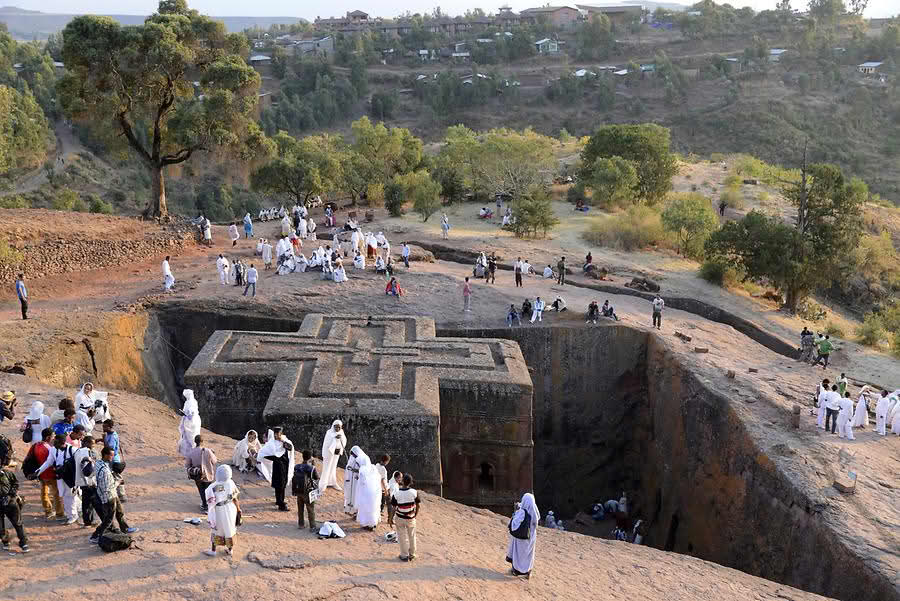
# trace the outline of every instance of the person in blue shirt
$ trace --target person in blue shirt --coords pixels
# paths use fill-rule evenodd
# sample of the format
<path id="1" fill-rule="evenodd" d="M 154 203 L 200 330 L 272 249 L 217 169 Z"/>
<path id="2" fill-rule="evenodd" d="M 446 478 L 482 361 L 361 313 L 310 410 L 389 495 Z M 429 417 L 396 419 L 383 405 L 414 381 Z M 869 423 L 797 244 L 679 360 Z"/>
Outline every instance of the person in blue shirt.
<path id="1" fill-rule="evenodd" d="M 73 431 L 75 418 L 76 413 L 74 409 L 69 408 L 64 410 L 64 419 L 61 421 L 53 425 L 53 430 L 56 435 L 68 435 Z"/>
<path id="2" fill-rule="evenodd" d="M 27 320 L 28 303 L 27 300 L 28 298 L 27 289 L 24 282 L 24 275 L 19 273 L 15 284 L 16 288 L 16 292 L 21 305 L 22 320 Z"/>
<path id="3" fill-rule="evenodd" d="M 119 440 L 119 436 L 115 429 L 115 425 L 113 419 L 108 419 L 103 422 L 104 440 L 105 446 L 106 446 L 114 450 L 113 463 L 121 463 L 121 458 Z"/>

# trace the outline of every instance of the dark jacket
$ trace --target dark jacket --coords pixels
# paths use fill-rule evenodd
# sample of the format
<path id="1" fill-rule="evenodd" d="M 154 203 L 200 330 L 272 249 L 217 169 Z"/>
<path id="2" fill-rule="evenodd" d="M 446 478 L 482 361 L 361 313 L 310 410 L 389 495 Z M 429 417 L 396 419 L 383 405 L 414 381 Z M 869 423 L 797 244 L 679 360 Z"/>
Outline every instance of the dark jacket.
<path id="1" fill-rule="evenodd" d="M 294 474 L 292 482 L 292 493 L 295 497 L 305 493 L 307 478 L 311 478 L 316 482 L 321 478 L 316 468 L 310 463 L 302 463 L 294 467 Z"/>
<path id="2" fill-rule="evenodd" d="M 16 476 L 12 471 L 4 469 L 0 469 L 0 506 L 5 506 L 12 503 L 17 497 L 19 486 Z"/>

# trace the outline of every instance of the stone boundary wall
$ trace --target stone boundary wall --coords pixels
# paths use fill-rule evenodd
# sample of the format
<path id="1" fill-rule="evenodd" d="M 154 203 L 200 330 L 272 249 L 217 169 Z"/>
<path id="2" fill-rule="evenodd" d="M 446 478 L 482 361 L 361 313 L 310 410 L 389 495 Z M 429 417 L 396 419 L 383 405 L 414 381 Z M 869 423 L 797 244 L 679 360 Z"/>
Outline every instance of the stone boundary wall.
<path id="1" fill-rule="evenodd" d="M 111 267 L 130 263 L 175 252 L 194 240 L 191 233 L 176 230 L 159 232 L 134 240 L 68 240 L 62 239 L 37 241 L 26 244 L 20 251 L 24 257 L 20 265 L 10 265 L 0 264 L 0 284 L 6 284 L 14 281 L 18 273 L 24 273 L 27 280 L 65 273 Z"/>

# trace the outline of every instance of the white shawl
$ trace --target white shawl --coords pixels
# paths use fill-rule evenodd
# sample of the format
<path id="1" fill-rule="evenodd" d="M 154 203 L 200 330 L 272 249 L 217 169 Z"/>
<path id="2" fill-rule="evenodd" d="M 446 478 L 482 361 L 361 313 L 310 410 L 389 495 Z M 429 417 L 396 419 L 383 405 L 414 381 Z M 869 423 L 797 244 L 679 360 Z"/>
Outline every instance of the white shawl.
<path id="1" fill-rule="evenodd" d="M 258 436 L 251 444 L 248 439 L 250 432 L 257 434 L 255 430 L 249 430 L 243 439 L 237 442 L 234 448 L 232 460 L 232 464 L 240 470 L 238 471 L 243 471 L 247 460 L 251 457 L 250 450 L 254 451 L 257 455 L 261 447 Z"/>
<path id="2" fill-rule="evenodd" d="M 263 458 L 270 456 L 281 457 L 286 451 L 284 446 L 285 441 L 293 447 L 293 443 L 282 432 L 282 440 L 276 440 L 271 429 L 269 429 L 266 444 L 262 446 L 258 454 L 259 460 L 259 468 L 266 480 L 271 484 L 272 474 L 272 462 Z M 287 487 L 290 488 L 294 470 L 295 462 L 295 450 L 288 451 L 289 461 L 287 479 Z"/>

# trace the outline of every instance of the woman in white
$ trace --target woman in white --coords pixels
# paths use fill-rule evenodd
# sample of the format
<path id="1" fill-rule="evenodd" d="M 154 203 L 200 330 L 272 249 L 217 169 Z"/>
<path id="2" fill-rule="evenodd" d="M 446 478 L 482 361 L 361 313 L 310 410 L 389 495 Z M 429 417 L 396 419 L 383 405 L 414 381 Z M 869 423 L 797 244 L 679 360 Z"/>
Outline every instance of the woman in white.
<path id="1" fill-rule="evenodd" d="M 209 556 L 215 556 L 217 545 L 224 545 L 226 555 L 232 555 L 233 551 L 234 541 L 240 521 L 241 508 L 238 500 L 239 490 L 233 481 L 231 466 L 221 465 L 216 468 L 216 480 L 207 489 L 205 494 L 208 507 L 208 521 L 212 529 L 211 536 L 211 548 L 203 553 Z"/>
<path id="2" fill-rule="evenodd" d="M 534 565 L 537 528 L 540 519 L 540 515 L 533 494 L 527 493 L 522 496 L 521 502 L 511 519 L 509 525 L 510 532 L 518 529 L 527 516 L 530 521 L 528 539 L 519 539 L 510 534 L 506 560 L 512 564 L 512 575 L 529 577 L 531 571 Z"/>
<path id="3" fill-rule="evenodd" d="M 203 226 L 203 234 L 204 240 L 207 245 L 211 245 L 212 241 L 211 232 L 211 224 L 209 219 L 204 219 Z"/>
<path id="4" fill-rule="evenodd" d="M 449 220 L 445 212 L 442 216 L 441 221 L 442 238 L 447 239 L 449 234 L 450 226 Z"/>
<path id="5" fill-rule="evenodd" d="M 297 230 L 298 234 L 301 239 L 307 239 L 308 230 L 307 223 L 305 218 L 301 217 L 299 220 Z"/>
<path id="6" fill-rule="evenodd" d="M 95 410 L 93 421 L 100 423 L 111 418 L 108 402 L 108 393 L 94 390 L 92 382 L 86 382 L 76 394 L 75 399 L 76 407 L 86 413 L 91 409 Z M 97 401 L 101 401 L 99 407 Z"/>
<path id="7" fill-rule="evenodd" d="M 295 464 L 295 448 L 291 440 L 286 436 L 282 435 L 280 440 L 276 439 L 272 429 L 268 429 L 266 443 L 262 446 L 258 454 L 259 460 L 259 470 L 270 484 L 272 480 L 272 461 L 262 458 L 270 456 L 280 457 L 287 451 L 289 459 L 286 487 L 290 490 Z M 285 448 L 285 443 L 289 444 L 293 450 L 288 451 Z"/>
<path id="8" fill-rule="evenodd" d="M 342 489 L 338 484 L 336 476 L 336 472 L 338 461 L 346 446 L 347 440 L 342 428 L 342 420 L 334 420 L 332 427 L 328 429 L 324 438 L 322 449 L 323 466 L 319 482 L 319 490 L 320 494 L 324 493 L 327 487 L 331 487 L 341 491 Z"/>
<path id="9" fill-rule="evenodd" d="M 353 262 L 354 268 L 362 270 L 365 270 L 366 264 L 364 255 L 357 249 Z"/>
<path id="10" fill-rule="evenodd" d="M 281 230 L 282 236 L 288 236 L 292 231 L 292 227 L 290 218 L 286 214 L 281 220 Z"/>
<path id="11" fill-rule="evenodd" d="M 238 229 L 236 223 L 232 223 L 229 227 L 229 236 L 232 242 L 232 247 L 236 246 L 237 240 L 238 242 L 239 236 Z"/>
<path id="12" fill-rule="evenodd" d="M 175 283 L 175 279 L 170 266 L 168 258 L 170 257 L 166 256 L 162 263 L 162 270 L 164 278 L 164 290 L 167 291 L 171 290 Z"/>
<path id="13" fill-rule="evenodd" d="M 311 218 L 307 220 L 307 235 L 310 240 L 315 240 L 317 239 L 315 231 L 316 231 L 316 225 L 314 220 Z"/>
<path id="14" fill-rule="evenodd" d="M 256 470 L 258 453 L 261 447 L 256 430 L 249 430 L 241 441 L 239 441 L 235 444 L 232 460 L 232 465 L 236 467 L 239 472 L 251 472 Z"/>
<path id="15" fill-rule="evenodd" d="M 365 528 L 372 530 L 378 525 L 381 515 L 382 480 L 378 471 L 367 456 L 363 455 L 359 461 L 359 472 L 358 491 L 356 495 L 355 506 L 357 510 L 357 522 Z"/>
<path id="16" fill-rule="evenodd" d="M 191 389 L 185 389 L 183 392 L 184 402 L 182 410 L 183 416 L 179 425 L 180 437 L 178 445 L 178 451 L 182 456 L 187 457 L 195 446 L 194 440 L 196 435 L 200 434 L 201 428 L 201 420 L 199 412 L 198 404 Z"/>
<path id="17" fill-rule="evenodd" d="M 30 427 L 31 431 L 31 436 L 30 443 L 40 442 L 42 439 L 41 434 L 43 429 L 50 427 L 50 417 L 44 414 L 44 404 L 39 401 L 34 401 L 26 417 L 22 427 L 23 432 Z"/>
<path id="18" fill-rule="evenodd" d="M 335 282 L 340 283 L 346 282 L 348 279 L 344 268 L 342 262 L 338 262 L 333 274 L 333 278 Z"/>
<path id="19" fill-rule="evenodd" d="M 869 422 L 868 409 L 867 405 L 869 398 L 869 392 L 870 388 L 867 384 L 861 390 L 859 395 L 852 422 L 852 427 L 860 427 L 864 428 L 868 426 Z"/>
<path id="20" fill-rule="evenodd" d="M 890 424 L 891 432 L 897 435 L 900 435 L 900 389 L 893 392 L 890 396 L 894 398 L 893 406 L 889 407 L 887 420 Z"/>
<path id="21" fill-rule="evenodd" d="M 309 265 L 309 261 L 302 252 L 296 260 L 296 266 L 295 271 L 304 272 L 308 269 Z"/>

